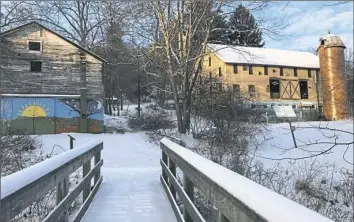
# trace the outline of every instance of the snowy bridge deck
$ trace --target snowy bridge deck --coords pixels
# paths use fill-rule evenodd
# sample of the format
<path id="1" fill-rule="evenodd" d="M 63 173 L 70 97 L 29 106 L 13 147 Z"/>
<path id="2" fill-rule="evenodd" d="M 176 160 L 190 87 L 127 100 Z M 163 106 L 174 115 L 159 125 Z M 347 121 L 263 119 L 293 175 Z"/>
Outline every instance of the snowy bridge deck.
<path id="1" fill-rule="evenodd" d="M 57 183 L 57 206 L 44 221 L 68 221 L 67 209 L 80 192 L 84 192 L 84 203 L 73 221 L 95 221 L 102 222 L 106 221 L 135 222 L 205 222 L 193 203 L 195 185 L 216 208 L 219 214 L 218 222 L 267 222 L 301 221 L 306 222 L 329 222 L 332 221 L 268 189 L 202 157 L 193 152 L 178 145 L 167 139 L 161 140 L 161 149 L 144 142 L 134 134 L 122 136 L 119 140 L 113 135 L 103 135 L 104 150 L 101 142 L 93 142 L 64 153 L 14 174 L 2 179 L 2 198 L 0 202 L 0 222 L 6 222 L 17 215 L 24 209 L 40 195 Z M 67 176 L 81 165 L 85 176 L 81 183 L 69 192 L 67 185 Z M 176 172 L 177 166 L 183 173 L 183 187 L 176 177 Z M 184 212 L 180 212 L 175 201 L 177 194 L 184 207 Z M 91 192 L 86 188 L 92 178 L 96 182 Z M 34 169 L 38 172 L 30 177 L 26 175 Z M 95 161 L 92 170 L 89 162 L 94 156 Z M 103 167 L 99 170 L 102 164 L 101 156 L 104 161 Z M 101 184 L 100 172 L 104 178 Z M 44 179 L 50 183 L 43 183 Z M 84 137 L 80 138 L 85 141 Z"/>

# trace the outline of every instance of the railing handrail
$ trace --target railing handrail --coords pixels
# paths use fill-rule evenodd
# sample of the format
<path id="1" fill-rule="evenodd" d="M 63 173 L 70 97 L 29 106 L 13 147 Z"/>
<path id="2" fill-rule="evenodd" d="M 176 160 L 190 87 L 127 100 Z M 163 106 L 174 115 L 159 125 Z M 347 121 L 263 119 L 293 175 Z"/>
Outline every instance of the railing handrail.
<path id="1" fill-rule="evenodd" d="M 163 154 L 161 164 L 163 169 L 162 182 L 166 190 L 167 194 L 171 193 L 173 197 L 169 197 L 172 202 L 175 197 L 175 191 L 179 191 L 180 200 L 188 200 L 193 199 L 193 186 L 196 186 L 206 197 L 210 201 L 218 208 L 219 214 L 219 221 L 224 221 L 237 222 L 235 221 L 263 222 L 267 221 L 272 222 L 295 221 L 308 222 L 312 221 L 323 222 L 333 222 L 332 220 L 297 203 L 263 186 L 199 155 L 177 144 L 166 138 L 163 138 L 160 143 Z M 183 202 L 186 210 L 184 212 L 189 215 L 185 216 L 185 221 L 204 221 L 193 212 L 189 203 Z M 176 165 L 180 168 L 184 176 L 184 182 L 189 184 L 184 184 L 183 191 L 175 181 L 176 173 Z M 169 186 L 168 191 L 167 188 L 167 183 Z M 172 206 L 176 204 L 171 202 Z"/>
<path id="2" fill-rule="evenodd" d="M 36 164 L 1 179 L 1 198 L 0 221 L 8 221 L 14 218 L 30 205 L 44 195 L 50 190 L 57 186 L 57 205 L 62 207 L 60 216 L 67 216 L 66 212 L 71 203 L 66 203 L 63 205 L 64 200 L 68 197 L 75 199 L 83 189 L 84 193 L 84 205 L 86 199 L 89 199 L 91 187 L 91 178 L 95 176 L 95 187 L 98 188 L 102 180 L 99 172 L 104 160 L 100 160 L 100 155 L 103 145 L 103 141 L 92 141 L 87 143 Z M 69 193 L 69 175 L 82 166 L 84 166 L 83 175 L 84 178 L 78 186 L 74 190 Z M 91 171 L 91 159 L 95 157 L 95 166 Z M 86 178 L 87 174 L 91 177 Z M 82 182 L 83 184 L 79 186 Z"/>

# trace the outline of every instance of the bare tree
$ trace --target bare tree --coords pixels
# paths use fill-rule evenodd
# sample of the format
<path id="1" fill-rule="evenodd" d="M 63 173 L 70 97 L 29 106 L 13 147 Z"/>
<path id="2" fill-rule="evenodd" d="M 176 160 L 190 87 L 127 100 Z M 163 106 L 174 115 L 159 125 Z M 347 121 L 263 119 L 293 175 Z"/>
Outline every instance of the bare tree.
<path id="1" fill-rule="evenodd" d="M 88 1 L 42 1 L 40 2 L 35 2 L 34 4 L 37 10 L 38 18 L 42 22 L 65 36 L 69 39 L 77 43 L 82 46 L 90 49 L 98 44 L 102 41 L 102 32 L 103 34 L 102 26 L 106 19 L 102 16 L 100 2 Z"/>
<path id="2" fill-rule="evenodd" d="M 34 13 L 35 11 L 33 6 L 27 2 L 25 1 L 2 1 L 1 6 L 1 23 L 0 27 L 2 30 L 6 30 L 13 27 L 24 24 L 31 20 L 36 18 L 35 14 Z"/>

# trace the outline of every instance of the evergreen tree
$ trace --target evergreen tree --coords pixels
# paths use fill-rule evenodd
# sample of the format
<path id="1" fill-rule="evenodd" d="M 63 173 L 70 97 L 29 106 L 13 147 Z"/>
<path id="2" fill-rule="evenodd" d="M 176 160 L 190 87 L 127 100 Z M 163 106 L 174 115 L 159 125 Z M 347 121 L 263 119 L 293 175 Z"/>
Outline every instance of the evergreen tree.
<path id="1" fill-rule="evenodd" d="M 257 24 L 253 16 L 249 10 L 245 7 L 243 5 L 239 5 L 234 12 L 228 23 L 228 40 L 230 45 L 246 46 L 259 47 L 263 47 L 264 43 L 262 40 L 262 33 Z"/>
<path id="2" fill-rule="evenodd" d="M 210 43 L 221 44 L 228 44 L 228 39 L 227 32 L 228 26 L 227 28 L 227 23 L 224 16 L 220 14 L 218 14 L 214 19 L 213 23 L 211 24 L 210 31 L 211 29 L 209 40 Z"/>

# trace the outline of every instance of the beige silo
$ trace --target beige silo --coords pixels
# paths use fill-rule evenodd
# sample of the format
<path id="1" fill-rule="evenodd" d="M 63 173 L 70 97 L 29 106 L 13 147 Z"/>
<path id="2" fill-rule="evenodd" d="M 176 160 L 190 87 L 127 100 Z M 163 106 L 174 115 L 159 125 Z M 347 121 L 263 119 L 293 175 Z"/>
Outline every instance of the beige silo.
<path id="1" fill-rule="evenodd" d="M 320 45 L 318 48 L 318 53 L 320 61 L 320 68 L 322 89 L 323 105 L 323 115 L 326 120 L 338 120 L 348 118 L 347 82 L 346 84 L 345 67 L 345 63 L 344 52 L 345 46 L 340 38 L 336 35 L 328 34 L 320 39 Z"/>

